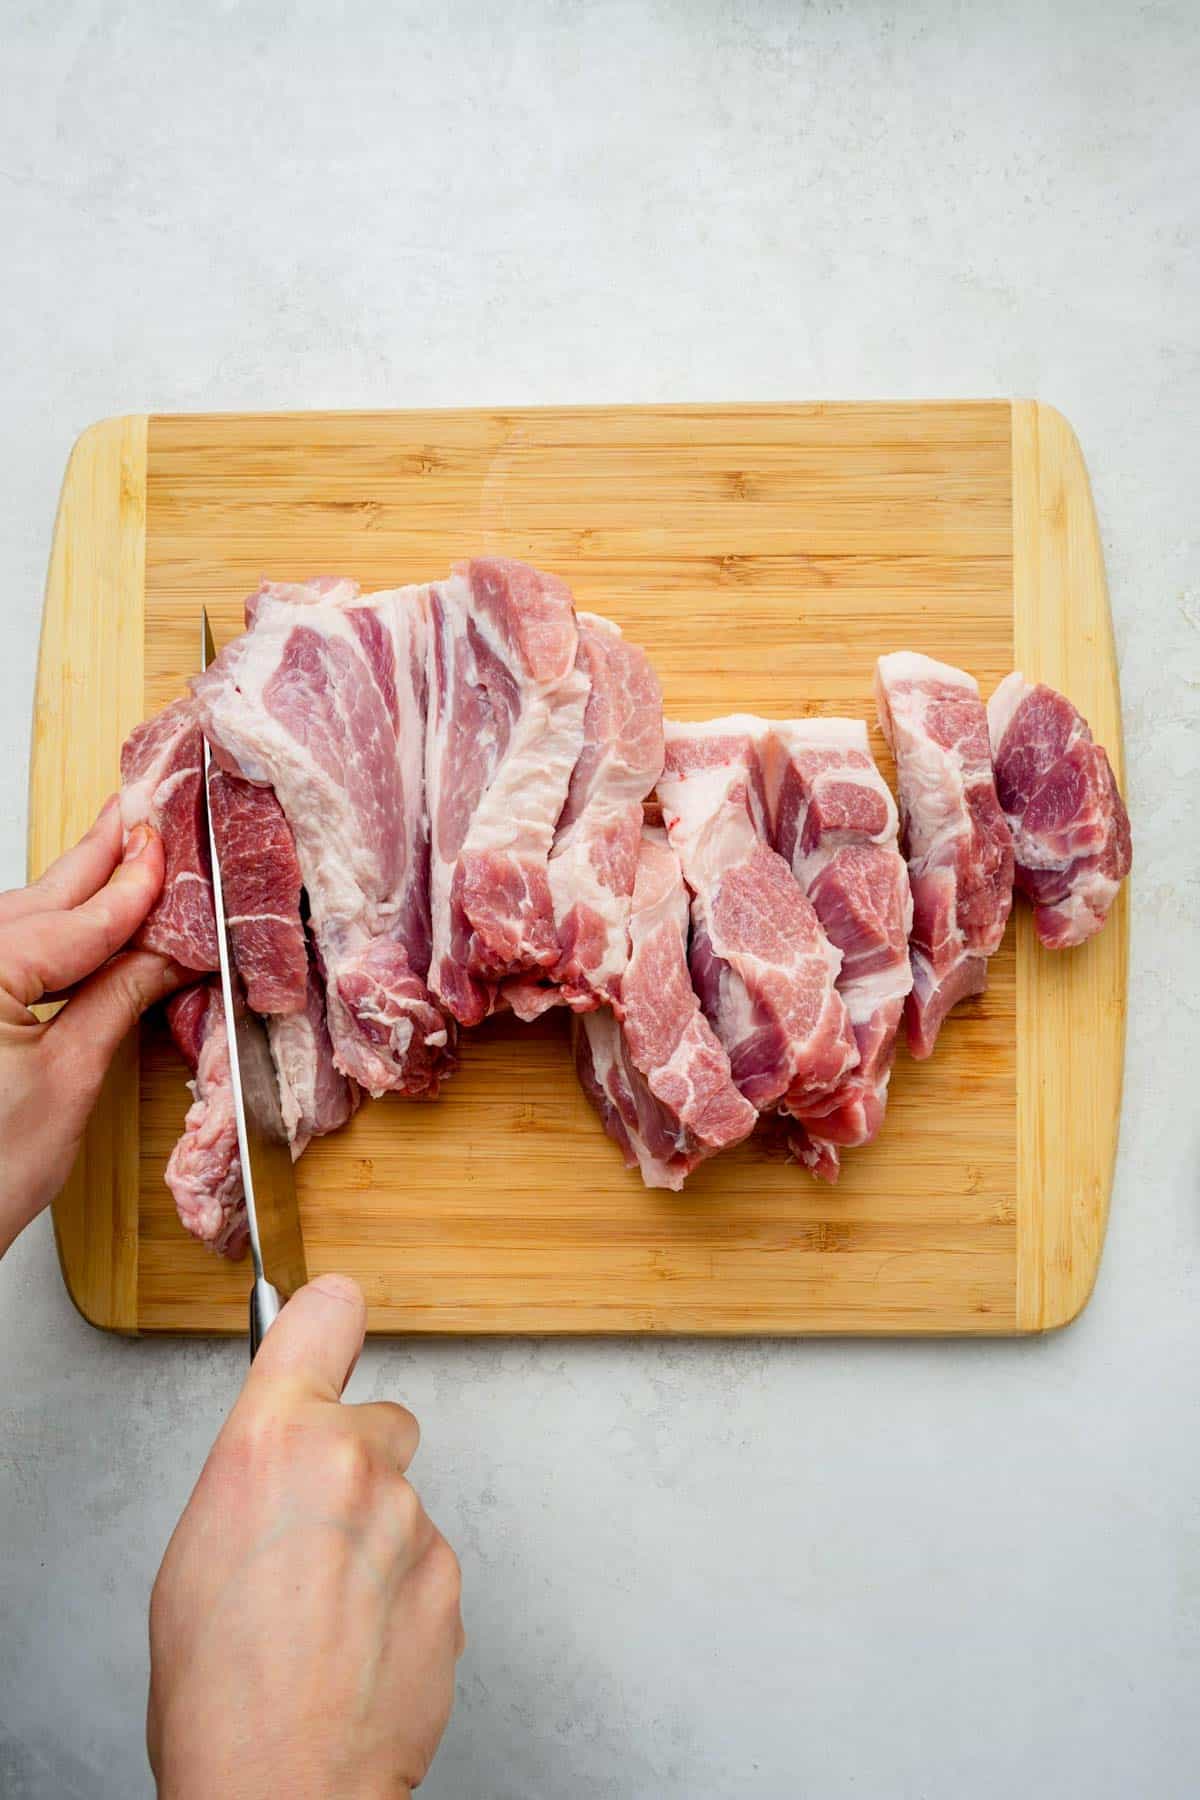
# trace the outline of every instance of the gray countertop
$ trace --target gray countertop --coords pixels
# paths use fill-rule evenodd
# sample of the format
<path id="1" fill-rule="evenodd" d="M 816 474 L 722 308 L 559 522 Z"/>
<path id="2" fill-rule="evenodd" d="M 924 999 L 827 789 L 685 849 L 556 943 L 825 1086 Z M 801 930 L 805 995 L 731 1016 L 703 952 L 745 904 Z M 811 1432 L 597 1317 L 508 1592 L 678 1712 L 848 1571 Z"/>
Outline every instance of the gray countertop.
<path id="1" fill-rule="evenodd" d="M 1197 422 L 1200 405 L 1200 15 L 1192 4 L 820 5 L 701 3 L 488 6 L 132 5 L 70 0 L 60 8 L 6 8 L 0 154 L 5 427 L 0 435 L 0 886 L 22 880 L 28 720 L 42 584 L 61 471 L 74 435 L 94 418 L 123 410 L 1018 394 L 1053 400 L 1074 422 L 1090 465 L 1110 575 L 1124 695 L 1136 861 L 1127 1091 L 1108 1249 L 1091 1309 L 1064 1335 L 1022 1343 L 396 1342 L 365 1353 L 352 1394 L 404 1397 L 426 1428 L 416 1473 L 430 1509 L 463 1554 L 469 1644 L 455 1717 L 426 1790 L 431 1800 L 835 1800 L 1188 1796 L 1200 1766 L 1200 1300 L 1197 1279 L 1200 583 Z M 109 1341 L 72 1313 L 43 1220 L 0 1267 L 0 1792 L 14 1800 L 141 1795 L 147 1593 L 166 1538 L 244 1371 L 241 1343 Z"/>

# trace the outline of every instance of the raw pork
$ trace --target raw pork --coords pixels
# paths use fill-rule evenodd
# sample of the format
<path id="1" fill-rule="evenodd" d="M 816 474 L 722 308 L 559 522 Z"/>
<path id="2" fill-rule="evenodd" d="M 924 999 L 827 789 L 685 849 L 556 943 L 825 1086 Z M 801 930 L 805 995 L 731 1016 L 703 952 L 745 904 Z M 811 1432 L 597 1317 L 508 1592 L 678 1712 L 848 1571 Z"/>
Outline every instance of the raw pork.
<path id="1" fill-rule="evenodd" d="M 624 1019 L 620 1024 L 609 1006 L 587 1013 L 577 1022 L 576 1057 L 581 1082 L 630 1166 L 639 1165 L 646 1185 L 678 1190 L 691 1170 L 706 1157 L 747 1137 L 758 1114 L 733 1083 L 728 1056 L 700 1009 L 687 969 L 688 901 L 678 860 L 663 832 L 648 828 L 641 839 L 629 927 L 630 953 L 622 984 Z"/>
<path id="2" fill-rule="evenodd" d="M 203 747 L 197 712 L 192 700 L 182 698 L 136 728 L 123 745 L 121 756 L 121 814 L 126 833 L 139 823 L 148 822 L 162 837 L 166 862 L 163 890 L 138 934 L 137 942 L 199 972 L 216 969 L 218 960 L 212 898 L 209 847 L 203 807 Z"/>
<path id="3" fill-rule="evenodd" d="M 658 678 L 642 649 L 624 640 L 618 627 L 601 617 L 580 613 L 577 663 L 591 682 L 583 722 L 583 744 L 573 772 L 548 863 L 548 877 L 558 943 L 558 958 L 540 982 L 513 982 L 504 993 L 514 1011 L 528 1019 L 561 1000 L 576 1010 L 589 1010 L 606 1001 L 620 1012 L 620 987 L 628 953 L 628 923 L 640 842 L 644 801 L 661 774 L 663 762 L 662 700 Z"/>
<path id="4" fill-rule="evenodd" d="M 658 788 L 665 824 L 692 895 L 691 973 L 702 1007 L 728 1053 L 736 1086 L 759 1111 L 782 1102 L 800 1113 L 831 1094 L 859 1057 L 844 1003 L 834 987 L 842 958 L 825 937 L 814 909 L 783 858 L 769 846 L 759 747 L 766 728 L 762 720 L 737 715 L 699 725 L 666 724 L 666 767 Z"/>
<path id="5" fill-rule="evenodd" d="M 301 877 L 292 836 L 273 789 L 252 784 L 213 765 L 209 778 L 209 803 L 217 845 L 226 919 L 238 968 L 252 1009 L 263 1014 L 300 1013 L 305 1008 L 308 977 L 308 951 L 300 911 Z"/>
<path id="6" fill-rule="evenodd" d="M 327 1014 L 337 1068 L 375 1095 L 388 1090 L 431 1096 L 453 1061 L 448 1023 L 428 992 L 429 934 L 427 831 L 422 772 L 428 591 L 409 587 L 360 599 L 351 582 L 324 582 L 302 587 L 263 586 L 246 608 L 253 627 L 229 645 L 193 684 L 206 730 L 223 764 L 251 782 L 272 787 L 291 830 L 326 988 Z"/>
<path id="7" fill-rule="evenodd" d="M 432 932 L 429 987 L 462 1024 L 476 1024 L 493 1009 L 501 982 L 540 976 L 558 961 L 560 950 L 547 864 L 581 747 L 589 676 L 577 663 L 578 632 L 570 592 L 562 581 L 514 561 L 478 559 L 459 566 L 453 578 L 430 589 L 431 635 L 425 768 L 431 835 L 430 869 Z"/>
<path id="8" fill-rule="evenodd" d="M 173 1195 L 181 1223 L 194 1236 L 218 1253 L 235 1259 L 244 1254 L 248 1233 L 222 996 L 217 982 L 205 982 L 179 993 L 168 1002 L 167 1015 L 172 1034 L 192 1073 L 193 1102 L 187 1113 L 184 1130 L 168 1161 L 165 1180 Z"/>
<path id="9" fill-rule="evenodd" d="M 221 1254 L 237 1258 L 246 1246 L 246 1222 L 223 1001 L 217 978 L 179 992 L 166 1006 L 171 1034 L 192 1072 L 193 1103 L 186 1117 L 184 1131 L 169 1159 L 166 1176 L 182 1222 L 192 1234 Z M 313 1138 L 345 1125 L 359 1104 L 358 1087 L 336 1069 L 326 1022 L 323 990 L 314 965 L 310 964 L 306 978 L 306 1003 L 303 1010 L 267 1019 L 268 1035 L 280 1090 L 281 1110 L 295 1160 Z"/>
<path id="10" fill-rule="evenodd" d="M 1014 865 L 1011 835 L 997 798 L 985 712 L 975 680 L 965 672 L 915 653 L 901 652 L 882 657 L 876 667 L 876 692 L 880 723 L 896 758 L 903 850 L 908 862 L 914 912 L 910 944 L 913 984 L 905 1012 L 911 1054 L 922 1059 L 931 1053 L 943 1020 L 956 1003 L 987 988 L 987 960 L 999 947 L 1011 906 Z"/>
<path id="11" fill-rule="evenodd" d="M 988 704 L 988 720 L 999 800 L 1013 836 L 1017 885 L 1034 905 L 1034 926 L 1043 944 L 1055 948 L 1078 945 L 1100 930 L 1132 861 L 1129 820 L 1104 749 L 1094 743 L 1086 721 L 1065 697 L 1043 684 L 1030 685 L 1020 673 L 1012 673 L 999 685 Z"/>
<path id="12" fill-rule="evenodd" d="M 270 1045 L 278 1079 L 283 1120 L 291 1143 L 293 1158 L 298 1158 L 313 1137 L 333 1131 L 347 1122 L 357 1108 L 360 1097 L 357 1085 L 337 1069 L 327 1023 L 324 990 L 314 963 L 308 963 L 304 1009 L 270 1017 L 267 1022 Z"/>
<path id="13" fill-rule="evenodd" d="M 826 936 L 843 957 L 836 987 L 846 1006 L 860 1060 L 828 1097 L 805 1110 L 790 1135 L 792 1153 L 823 1179 L 837 1179 L 841 1148 L 862 1145 L 874 1139 L 882 1123 L 898 1030 L 912 981 L 908 946 L 913 910 L 907 870 L 897 845 L 897 807 L 872 758 L 866 725 L 853 719 L 814 718 L 772 726 L 767 738 L 764 762 L 773 840 L 810 899 Z"/>

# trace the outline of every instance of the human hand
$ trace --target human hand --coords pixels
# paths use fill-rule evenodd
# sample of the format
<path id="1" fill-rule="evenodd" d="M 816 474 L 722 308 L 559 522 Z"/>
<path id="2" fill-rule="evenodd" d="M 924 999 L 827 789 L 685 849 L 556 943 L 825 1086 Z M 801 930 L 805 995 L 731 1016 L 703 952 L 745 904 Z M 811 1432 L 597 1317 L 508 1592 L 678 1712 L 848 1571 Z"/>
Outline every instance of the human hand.
<path id="1" fill-rule="evenodd" d="M 161 839 L 146 825 L 133 830 L 122 853 L 122 825 L 115 795 L 86 835 L 29 887 L 0 894 L 0 1233 L 0 1256 L 65 1183 L 112 1055 L 141 1012 L 192 976 L 155 952 L 123 949 L 139 928 L 163 886 L 164 860 Z M 66 996 L 69 1003 L 50 1021 L 38 1021 L 30 1007 Z"/>
<path id="2" fill-rule="evenodd" d="M 297 1800 L 400 1800 L 424 1779 L 451 1712 L 455 1662 L 463 1647 L 458 1563 L 404 1476 L 418 1443 L 418 1422 L 395 1403 L 339 1404 L 365 1337 L 365 1303 L 355 1282 L 327 1274 L 296 1293 L 265 1337 L 238 1402 L 216 1442 L 163 1560 L 150 1609 L 151 1677 L 146 1738 L 161 1800 L 251 1800 L 272 1792 Z"/>

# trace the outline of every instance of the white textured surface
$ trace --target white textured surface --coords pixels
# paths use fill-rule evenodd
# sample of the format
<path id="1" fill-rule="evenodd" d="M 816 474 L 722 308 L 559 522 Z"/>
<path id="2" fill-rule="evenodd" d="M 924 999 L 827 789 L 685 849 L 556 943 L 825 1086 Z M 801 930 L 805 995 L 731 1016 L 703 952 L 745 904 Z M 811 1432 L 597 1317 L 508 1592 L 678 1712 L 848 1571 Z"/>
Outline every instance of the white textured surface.
<path id="1" fill-rule="evenodd" d="M 0 445 L 0 883 L 21 878 L 27 724 L 41 589 L 59 478 L 73 436 L 94 417 L 131 409 L 1033 393 L 1059 404 L 1077 427 L 1096 485 L 1122 661 L 1136 858 L 1128 1093 L 1109 1247 L 1093 1307 L 1066 1335 L 1021 1344 L 397 1344 L 365 1355 L 353 1393 L 405 1396 L 426 1426 L 418 1473 L 432 1510 L 463 1552 L 470 1642 L 456 1717 L 426 1790 L 432 1800 L 831 1800 L 1185 1797 L 1200 1765 L 1200 1343 L 1197 1062 L 1200 614 L 1197 502 L 1200 15 L 1192 4 L 871 5 L 592 4 L 485 6 L 13 4 L 3 6 L 0 213 L 4 427 Z M 9 1800 L 142 1795 L 145 1601 L 162 1546 L 244 1369 L 241 1344 L 105 1341 L 69 1309 L 43 1221 L 0 1269 L 0 1789 Z"/>

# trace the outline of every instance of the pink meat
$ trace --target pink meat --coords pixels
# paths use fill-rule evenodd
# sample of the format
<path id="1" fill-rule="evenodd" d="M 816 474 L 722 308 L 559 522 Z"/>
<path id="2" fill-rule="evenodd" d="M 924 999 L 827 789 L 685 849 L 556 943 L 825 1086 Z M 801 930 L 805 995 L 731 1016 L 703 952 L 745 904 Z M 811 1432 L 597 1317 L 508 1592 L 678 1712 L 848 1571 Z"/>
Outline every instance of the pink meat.
<path id="1" fill-rule="evenodd" d="M 268 1034 L 279 1084 L 281 1108 L 294 1159 L 299 1157 L 313 1137 L 324 1135 L 346 1124 L 361 1101 L 358 1087 L 337 1068 L 327 1023 L 324 990 L 314 961 L 309 962 L 306 975 L 305 1005 L 303 1009 L 268 1019 Z"/>
<path id="2" fill-rule="evenodd" d="M 353 583 L 325 581 L 306 587 L 264 585 L 246 606 L 252 628 L 230 644 L 193 684 L 206 729 L 224 767 L 274 792 L 290 829 L 327 991 L 327 1016 L 337 1067 L 370 1092 L 431 1096 L 453 1064 L 450 1027 L 426 986 L 430 947 L 427 826 L 423 769 L 428 592 L 412 587 L 359 599 Z"/>
<path id="3" fill-rule="evenodd" d="M 1087 723 L 1066 698 L 1043 684 L 1032 685 L 1016 672 L 1002 681 L 988 704 L 988 719 L 999 800 L 1012 834 L 1016 863 L 1016 884 L 1034 905 L 1034 924 L 1041 941 L 1051 949 L 1078 945 L 1101 929 L 1132 860 L 1129 820 L 1104 749 L 1094 743 Z"/>
<path id="4" fill-rule="evenodd" d="M 203 971 L 216 969 L 218 960 L 212 898 L 210 859 L 203 805 L 203 750 L 197 711 L 191 699 L 181 699 L 133 730 L 121 751 L 121 818 L 126 831 L 148 821 L 162 837 L 166 862 L 163 890 L 138 934 L 138 943 L 172 958 L 187 968 Z"/>
<path id="5" fill-rule="evenodd" d="M 451 1014 L 463 1024 L 476 1024 L 494 1007 L 501 982 L 541 978 L 559 959 L 560 947 L 547 863 L 582 743 L 588 676 L 577 664 L 578 634 L 570 591 L 561 580 L 512 561 L 480 559 L 460 566 L 453 578 L 430 589 L 431 624 L 425 769 L 431 833 L 431 988 Z"/>
<path id="6" fill-rule="evenodd" d="M 913 910 L 907 870 L 898 849 L 896 807 L 871 755 L 866 726 L 859 720 L 813 718 L 771 727 L 764 758 L 773 839 L 812 903 L 827 938 L 842 955 L 836 987 L 847 1008 L 858 1051 L 858 1063 L 828 1096 L 803 1110 L 789 1138 L 794 1155 L 824 1179 L 836 1180 L 841 1149 L 869 1143 L 882 1125 L 898 1029 L 912 981 L 908 949 Z"/>
<path id="7" fill-rule="evenodd" d="M 845 1006 L 834 985 L 841 959 L 824 934 L 815 911 L 783 857 L 770 848 L 759 749 L 766 727 L 761 720 L 739 716 L 699 725 L 666 724 L 666 766 L 658 788 L 665 824 L 692 895 L 691 975 L 705 1013 L 729 1055 L 734 1081 L 745 1097 L 761 1111 L 782 1102 L 799 1113 L 831 1094 L 859 1057 Z"/>
<path id="8" fill-rule="evenodd" d="M 620 986 L 628 954 L 628 926 L 641 834 L 643 803 L 661 773 L 663 761 L 662 700 L 657 677 L 643 650 L 625 641 L 616 625 L 594 615 L 580 614 L 577 666 L 587 674 L 590 683 L 583 723 L 583 741 L 555 833 L 547 869 L 558 943 L 558 957 L 541 978 L 507 983 L 504 996 L 517 1014 L 528 1019 L 561 1000 L 576 1010 L 591 1010 L 605 1001 L 620 1011 Z"/>
<path id="9" fill-rule="evenodd" d="M 301 877 L 292 836 L 276 796 L 270 787 L 256 786 L 213 765 L 209 779 L 209 802 L 217 844 L 226 917 L 236 960 L 250 1006 L 261 1014 L 288 1014 L 304 1010 L 308 977 L 308 951 L 300 913 Z"/>
<path id="10" fill-rule="evenodd" d="M 184 1131 L 168 1161 L 165 1179 L 174 1197 L 180 1221 L 192 1235 L 218 1253 L 237 1260 L 245 1251 L 248 1233 L 223 1006 L 218 984 L 208 981 L 174 996 L 167 1006 L 168 1021 L 177 1044 L 193 1072 L 193 1102 L 186 1115 Z"/>
<path id="11" fill-rule="evenodd" d="M 172 1035 L 192 1072 L 194 1102 L 187 1115 L 183 1133 L 168 1162 L 166 1177 L 186 1229 L 220 1253 L 235 1258 L 242 1254 L 246 1240 L 246 1222 L 223 1003 L 217 979 L 183 990 L 168 1003 L 167 1016 Z M 294 1159 L 302 1154 L 312 1138 L 339 1128 L 350 1118 L 361 1100 L 357 1086 L 336 1068 L 326 1020 L 323 988 L 314 962 L 306 970 L 306 1002 L 303 1011 L 267 1018 L 268 1034 L 280 1092 L 281 1108 Z"/>
<path id="12" fill-rule="evenodd" d="M 201 982 L 176 993 L 166 1004 L 166 1018 L 172 1037 L 194 1076 L 199 1063 L 210 999 L 214 991 L 215 983 Z"/>
<path id="13" fill-rule="evenodd" d="M 679 1189 L 687 1175 L 705 1158 L 747 1137 L 758 1114 L 733 1083 L 728 1055 L 700 1009 L 687 969 L 688 901 L 678 859 L 662 832 L 647 828 L 640 843 L 629 930 L 630 953 L 622 984 L 623 1023 L 608 1006 L 587 1013 L 577 1022 L 576 1055 L 580 1080 L 631 1167 L 640 1166 L 646 1186 Z"/>
<path id="14" fill-rule="evenodd" d="M 880 723 L 896 758 L 903 847 L 908 863 L 914 912 L 910 946 L 913 986 L 905 1011 L 911 1053 L 920 1059 L 930 1054 L 946 1014 L 960 1000 L 987 988 L 987 960 L 1000 945 L 1011 904 L 1014 865 L 1011 835 L 997 798 L 985 713 L 975 680 L 964 671 L 903 651 L 879 659 L 875 684 Z"/>

